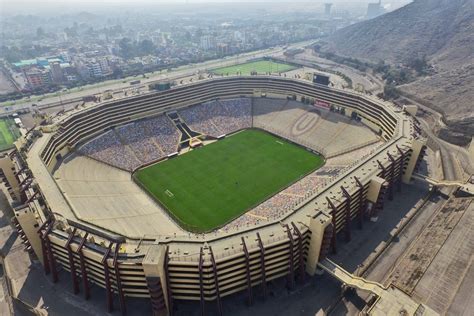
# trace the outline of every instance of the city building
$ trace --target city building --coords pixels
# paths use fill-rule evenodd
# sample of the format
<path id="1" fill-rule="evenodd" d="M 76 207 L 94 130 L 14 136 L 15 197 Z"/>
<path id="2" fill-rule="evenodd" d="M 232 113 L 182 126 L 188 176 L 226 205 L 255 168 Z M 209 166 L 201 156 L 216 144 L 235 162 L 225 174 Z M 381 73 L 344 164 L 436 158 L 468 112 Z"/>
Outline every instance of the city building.
<path id="1" fill-rule="evenodd" d="M 326 16 L 330 16 L 331 14 L 331 8 L 333 4 L 331 3 L 326 3 L 324 4 L 325 6 L 325 14 Z"/>
<path id="2" fill-rule="evenodd" d="M 60 62 L 54 62 L 50 64 L 50 69 L 52 81 L 55 83 L 62 83 L 64 80 L 64 75 L 63 70 L 61 66 Z"/>
<path id="3" fill-rule="evenodd" d="M 211 50 L 215 49 L 216 46 L 215 39 L 213 36 L 207 35 L 206 36 L 202 36 L 200 39 L 200 48 L 204 50 Z"/>
<path id="4" fill-rule="evenodd" d="M 35 88 L 41 87 L 47 84 L 51 83 L 51 75 L 49 71 L 35 67 L 30 67 L 32 68 L 24 69 L 24 75 L 27 81 L 29 86 L 34 89 Z"/>
<path id="5" fill-rule="evenodd" d="M 218 43 L 217 46 L 217 50 L 220 55 L 224 55 L 229 53 L 229 45 L 225 43 Z"/>

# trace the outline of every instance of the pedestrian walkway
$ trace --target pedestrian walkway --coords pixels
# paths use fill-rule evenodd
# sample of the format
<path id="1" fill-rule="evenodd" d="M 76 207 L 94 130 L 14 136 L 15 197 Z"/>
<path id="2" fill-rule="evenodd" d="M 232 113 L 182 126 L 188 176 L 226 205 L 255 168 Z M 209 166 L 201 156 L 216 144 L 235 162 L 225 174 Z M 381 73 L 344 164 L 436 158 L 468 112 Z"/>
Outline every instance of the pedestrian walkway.
<path id="1" fill-rule="evenodd" d="M 377 316 L 394 315 L 433 316 L 438 314 L 425 305 L 416 302 L 404 292 L 393 286 L 385 287 L 381 284 L 356 276 L 350 273 L 330 260 L 329 259 L 325 259 L 319 263 L 319 267 L 339 280 L 349 287 L 367 291 L 377 296 L 377 300 L 373 304 L 368 310 L 369 315 Z"/>

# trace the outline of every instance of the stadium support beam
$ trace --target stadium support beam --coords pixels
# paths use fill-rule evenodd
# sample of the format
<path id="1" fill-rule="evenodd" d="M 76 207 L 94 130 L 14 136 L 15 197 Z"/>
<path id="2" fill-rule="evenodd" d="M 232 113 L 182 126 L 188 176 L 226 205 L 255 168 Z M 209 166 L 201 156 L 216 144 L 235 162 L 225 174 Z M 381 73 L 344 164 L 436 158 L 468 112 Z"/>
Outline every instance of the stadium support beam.
<path id="1" fill-rule="evenodd" d="M 250 270 L 250 257 L 247 246 L 246 245 L 244 237 L 241 237 L 243 250 L 245 256 L 246 270 L 247 289 L 248 295 L 248 304 L 251 305 L 252 305 L 252 288 Z"/>
<path id="2" fill-rule="evenodd" d="M 118 264 L 118 256 L 120 247 L 120 243 L 116 243 L 115 246 L 113 260 L 113 266 L 115 275 L 115 279 L 118 292 L 120 308 L 122 313 L 122 315 L 126 315 L 127 311 L 126 308 L 125 297 L 123 292 L 123 288 L 121 282 L 120 272 Z"/>
<path id="3" fill-rule="evenodd" d="M 24 167 L 22 167 L 17 171 L 14 172 L 14 174 L 17 178 L 18 182 L 19 180 L 19 179 L 18 175 L 22 173 L 26 168 L 27 167 L 22 166 Z"/>
<path id="4" fill-rule="evenodd" d="M 343 186 L 340 186 L 341 190 L 346 199 L 345 214 L 345 237 L 347 243 L 351 240 L 351 196 Z"/>
<path id="5" fill-rule="evenodd" d="M 31 179 L 31 175 L 28 174 L 19 184 L 20 189 L 26 182 L 27 181 L 30 179 Z"/>
<path id="6" fill-rule="evenodd" d="M 372 218 L 377 218 L 379 213 L 384 209 L 385 198 L 387 187 L 387 185 L 385 181 L 381 187 L 380 186 L 379 194 L 376 201 L 375 206 L 373 209 L 372 215 Z"/>
<path id="7" fill-rule="evenodd" d="M 76 270 L 74 256 L 71 248 L 71 244 L 75 235 L 77 231 L 77 228 L 74 228 L 68 237 L 68 239 L 65 245 L 65 247 L 68 253 L 68 258 L 70 267 L 71 279 L 72 277 L 73 291 L 76 295 L 79 291 L 79 284 L 78 282 Z"/>
<path id="8" fill-rule="evenodd" d="M 362 229 L 363 227 L 363 222 L 365 206 L 364 191 L 364 187 L 363 185 L 357 177 L 354 177 L 355 180 L 357 185 L 359 188 L 359 203 L 358 220 L 359 228 Z"/>
<path id="9" fill-rule="evenodd" d="M 384 209 L 384 202 L 386 193 L 387 185 L 386 185 L 384 186 L 383 186 L 380 192 L 378 200 L 376 204 L 376 214 L 377 214 Z M 382 177 L 386 182 L 387 183 L 386 179 L 387 175 L 387 171 L 386 169 L 378 159 L 377 162 L 382 171 L 381 179 Z M 388 183 L 388 186 L 390 186 L 390 183 Z"/>
<path id="10" fill-rule="evenodd" d="M 289 269 L 288 282 L 288 286 L 291 290 L 294 289 L 295 284 L 294 271 L 294 242 L 292 234 L 290 228 L 288 224 L 283 225 L 286 229 L 287 235 L 289 239 L 289 247 L 290 251 L 289 258 Z"/>
<path id="11" fill-rule="evenodd" d="M 378 159 L 377 162 L 379 167 L 382 171 L 381 178 L 383 178 L 386 182 L 387 178 L 386 180 L 387 175 L 387 171 L 385 167 L 383 165 Z"/>
<path id="12" fill-rule="evenodd" d="M 85 258 L 83 252 L 83 248 L 87 239 L 88 235 L 87 231 L 86 233 L 82 239 L 77 250 L 80 260 L 81 271 L 84 294 L 85 299 L 88 300 L 90 297 L 90 291 L 87 272 L 85 264 Z"/>
<path id="13" fill-rule="evenodd" d="M 20 182 L 20 180 L 19 175 L 27 168 L 23 166 L 24 167 L 21 167 L 17 172 L 16 170 L 13 174 L 18 182 Z"/>
<path id="14" fill-rule="evenodd" d="M 12 150 L 9 154 L 8 152 L 8 155 L 11 159 L 12 158 L 17 155 L 18 152 L 17 149 Z"/>
<path id="15" fill-rule="evenodd" d="M 303 237 L 300 231 L 297 226 L 294 222 L 291 222 L 292 225 L 295 233 L 298 237 L 299 266 L 300 280 L 302 282 L 304 282 L 305 278 L 305 266 L 303 258 Z"/>
<path id="16" fill-rule="evenodd" d="M 50 265 L 49 260 L 47 247 L 46 242 L 42 236 L 40 236 L 42 253 L 43 255 L 43 266 L 45 274 L 47 275 L 51 273 Z"/>
<path id="17" fill-rule="evenodd" d="M 396 147 L 401 156 L 399 168 L 399 172 L 397 184 L 397 191 L 400 192 L 402 187 L 403 169 L 405 161 L 405 153 L 401 150 L 399 146 L 397 145 Z"/>
<path id="18" fill-rule="evenodd" d="M 166 310 L 165 296 L 164 298 L 163 294 L 163 289 L 161 285 L 161 281 L 159 277 L 145 277 L 150 296 L 150 301 L 152 309 L 152 315 L 157 316 L 163 314 L 163 310 Z"/>
<path id="19" fill-rule="evenodd" d="M 37 232 L 38 232 L 40 239 L 41 243 L 41 247 L 43 259 L 43 266 L 45 274 L 47 275 L 51 272 L 50 267 L 48 253 L 47 245 L 45 239 L 44 239 L 42 230 L 45 228 L 48 223 L 48 220 L 46 220 L 40 227 Z"/>
<path id="20" fill-rule="evenodd" d="M 322 261 L 326 258 L 329 251 L 330 246 L 334 228 L 332 223 L 331 223 L 325 227 L 321 244 L 320 252 L 319 254 L 318 261 Z"/>
<path id="21" fill-rule="evenodd" d="M 391 163 L 390 168 L 390 172 L 389 191 L 389 200 L 393 200 L 393 190 L 395 179 L 395 160 L 392 155 L 388 152 L 387 151 L 387 155 Z"/>
<path id="22" fill-rule="evenodd" d="M 169 246 L 166 246 L 165 252 L 164 265 L 164 270 L 166 282 L 166 297 L 168 304 L 168 311 L 169 315 L 172 315 L 173 307 L 173 302 L 171 290 L 170 286 L 169 269 L 169 260 L 170 262 L 169 253 Z"/>
<path id="23" fill-rule="evenodd" d="M 20 193 L 21 193 L 25 194 L 25 198 L 26 196 L 26 192 L 30 187 L 32 183 L 32 181 L 31 181 L 29 182 L 28 182 L 23 185 L 19 186 Z M 25 201 L 25 203 L 23 204 L 25 204 L 29 203 Z"/>
<path id="24" fill-rule="evenodd" d="M 35 191 L 34 194 L 31 195 L 30 198 L 27 199 L 25 203 L 26 205 L 30 203 L 38 194 L 38 191 Z"/>
<path id="25" fill-rule="evenodd" d="M 201 312 L 201 316 L 204 316 L 205 312 L 205 302 L 204 298 L 203 279 L 203 266 L 204 262 L 203 255 L 203 249 L 201 246 L 200 251 L 198 268 L 199 272 L 199 278 L 200 298 L 200 302 Z"/>
<path id="26" fill-rule="evenodd" d="M 217 299 L 218 311 L 219 315 L 222 316 L 223 314 L 221 298 L 220 294 L 219 283 L 218 277 L 216 264 L 212 249 L 212 247 L 209 247 L 209 250 L 212 267 L 214 276 L 215 287 L 216 299 Z"/>
<path id="27" fill-rule="evenodd" d="M 56 262 L 52 249 L 51 243 L 48 236 L 52 230 L 53 226 L 54 225 L 51 221 L 43 236 L 47 252 L 48 261 L 49 263 L 50 269 L 52 276 L 53 283 L 57 283 L 58 281 L 58 274 L 56 266 Z"/>
<path id="28" fill-rule="evenodd" d="M 266 294 L 267 290 L 266 285 L 266 278 L 265 259 L 265 249 L 259 233 L 258 231 L 257 234 L 257 240 L 260 251 L 260 256 L 261 276 L 262 284 L 263 296 L 265 300 L 266 298 Z"/>
<path id="29" fill-rule="evenodd" d="M 103 264 L 104 272 L 104 280 L 106 292 L 106 308 L 109 313 L 113 311 L 113 296 L 110 280 L 110 273 L 108 263 L 108 258 L 110 254 L 113 243 L 111 242 L 110 241 L 108 248 L 107 248 L 101 261 L 102 266 Z"/>
<path id="30" fill-rule="evenodd" d="M 331 246 L 333 254 L 336 254 L 337 252 L 337 233 L 336 214 L 337 210 L 333 203 L 332 202 L 329 197 L 326 197 L 326 199 L 331 209 L 332 220 L 333 228 L 334 228 L 332 233 Z"/>

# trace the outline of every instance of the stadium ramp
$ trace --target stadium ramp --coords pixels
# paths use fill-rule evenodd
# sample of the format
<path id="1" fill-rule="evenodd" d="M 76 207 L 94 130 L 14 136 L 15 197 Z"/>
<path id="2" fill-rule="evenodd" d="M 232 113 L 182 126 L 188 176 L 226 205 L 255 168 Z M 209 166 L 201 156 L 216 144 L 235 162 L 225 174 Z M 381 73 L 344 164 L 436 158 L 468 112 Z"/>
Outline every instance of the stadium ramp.
<path id="1" fill-rule="evenodd" d="M 468 180 L 464 181 L 464 180 L 460 181 L 460 180 L 455 181 L 449 180 L 440 180 L 434 179 L 424 175 L 417 173 L 412 174 L 412 178 L 425 182 L 435 187 L 457 187 L 459 192 L 460 192 L 466 196 L 474 196 L 474 175 Z"/>
<path id="2" fill-rule="evenodd" d="M 416 302 L 408 295 L 399 289 L 393 286 L 385 287 L 379 283 L 367 280 L 358 276 L 355 276 L 327 258 L 318 263 L 319 267 L 349 287 L 369 292 L 377 296 L 377 298 L 373 304 L 365 309 L 368 315 L 378 316 L 393 315 L 431 316 L 438 315 L 438 314 L 427 306 Z"/>
<path id="3" fill-rule="evenodd" d="M 465 186 L 471 184 L 467 181 L 439 180 L 417 173 L 415 173 L 411 176 L 415 179 L 416 179 L 427 182 L 428 183 L 435 186 L 458 186 L 460 187 Z"/>

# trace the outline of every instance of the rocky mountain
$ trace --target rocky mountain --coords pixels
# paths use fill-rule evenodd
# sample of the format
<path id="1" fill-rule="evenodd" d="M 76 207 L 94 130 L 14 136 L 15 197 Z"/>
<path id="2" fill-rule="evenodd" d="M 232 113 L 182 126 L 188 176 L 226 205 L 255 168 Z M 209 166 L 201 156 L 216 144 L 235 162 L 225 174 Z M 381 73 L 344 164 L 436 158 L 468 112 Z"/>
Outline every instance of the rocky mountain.
<path id="1" fill-rule="evenodd" d="M 454 131 L 460 128 L 464 134 L 464 143 L 474 134 L 474 0 L 417 0 L 399 9 L 371 20 L 355 24 L 340 30 L 333 35 L 324 49 L 342 56 L 351 57 L 376 63 L 382 60 L 392 64 L 406 64 L 415 59 L 426 57 L 434 71 L 428 75 L 418 78 L 414 81 L 399 87 L 401 91 L 415 96 L 428 105 L 440 110 L 444 115 L 449 127 Z M 450 135 L 445 130 L 442 135 Z"/>

